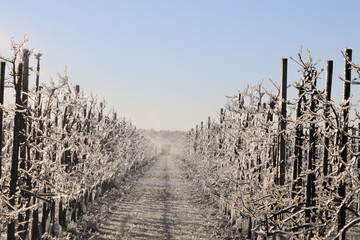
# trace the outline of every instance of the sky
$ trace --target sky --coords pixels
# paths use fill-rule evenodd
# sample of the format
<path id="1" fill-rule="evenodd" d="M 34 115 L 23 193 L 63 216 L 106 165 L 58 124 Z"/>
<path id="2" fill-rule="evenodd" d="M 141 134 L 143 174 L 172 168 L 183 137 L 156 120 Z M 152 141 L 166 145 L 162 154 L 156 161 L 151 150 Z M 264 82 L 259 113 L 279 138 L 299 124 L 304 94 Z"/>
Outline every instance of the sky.
<path id="1" fill-rule="evenodd" d="M 0 19 L 0 55 L 9 56 L 11 36 L 20 43 L 25 35 L 29 38 L 28 47 L 42 53 L 41 81 L 48 84 L 50 77 L 56 78 L 58 72 L 63 73 L 66 66 L 70 82 L 78 84 L 88 93 L 92 93 L 105 100 L 108 105 L 140 128 L 164 130 L 188 130 L 203 121 L 207 121 L 208 115 L 217 120 L 220 109 L 226 104 L 226 96 L 233 96 L 248 85 L 254 85 L 263 80 L 267 88 L 272 87 L 268 79 L 279 83 L 280 75 L 280 62 L 283 57 L 296 57 L 301 47 L 311 50 L 313 57 L 321 60 L 318 67 L 325 68 L 327 59 L 334 59 L 334 98 L 341 98 L 342 90 L 341 81 L 336 77 L 343 74 L 343 61 L 341 50 L 348 46 L 353 48 L 353 59 L 360 63 L 360 32 L 358 28 L 360 1 L 309 0 L 293 1 L 286 0 L 258 1 L 224 0 L 128 0 L 87 1 L 73 0 L 51 1 L 45 0 L 2 1 Z M 299 80 L 298 65 L 289 59 L 289 85 Z M 357 91 L 355 85 L 353 92 Z"/>

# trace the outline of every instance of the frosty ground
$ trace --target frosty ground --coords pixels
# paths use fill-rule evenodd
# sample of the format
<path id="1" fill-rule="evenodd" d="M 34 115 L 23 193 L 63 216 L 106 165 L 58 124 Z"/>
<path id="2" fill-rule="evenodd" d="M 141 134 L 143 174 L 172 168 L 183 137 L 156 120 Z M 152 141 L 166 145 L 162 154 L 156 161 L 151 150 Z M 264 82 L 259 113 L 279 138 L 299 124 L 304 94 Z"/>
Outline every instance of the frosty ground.
<path id="1" fill-rule="evenodd" d="M 81 226 L 82 226 L 76 237 L 78 239 L 100 239 L 104 240 L 117 239 L 197 239 L 235 239 L 231 231 L 226 228 L 224 220 L 216 207 L 207 201 L 201 193 L 197 192 L 196 185 L 191 179 L 191 174 L 185 170 L 181 162 L 173 156 L 161 156 L 156 160 L 142 174 L 129 180 L 132 182 L 128 188 L 123 187 L 107 194 L 99 201 L 89 208 L 88 214 L 84 216 Z"/>

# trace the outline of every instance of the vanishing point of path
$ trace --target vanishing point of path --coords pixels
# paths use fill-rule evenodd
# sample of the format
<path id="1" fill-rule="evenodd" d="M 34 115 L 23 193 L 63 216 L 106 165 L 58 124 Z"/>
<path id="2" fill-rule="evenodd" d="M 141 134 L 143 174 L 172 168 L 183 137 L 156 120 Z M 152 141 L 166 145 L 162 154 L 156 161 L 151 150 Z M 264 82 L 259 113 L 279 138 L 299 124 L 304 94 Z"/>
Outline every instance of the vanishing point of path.
<path id="1" fill-rule="evenodd" d="M 178 164 L 173 156 L 161 156 L 147 172 L 136 181 L 129 191 L 124 197 L 113 204 L 111 212 L 105 221 L 101 223 L 99 228 L 100 234 L 98 239 L 108 240 L 109 239 L 127 239 L 131 240 L 144 239 L 168 240 L 173 239 L 182 239 L 186 240 L 193 239 L 216 239 L 207 231 L 206 224 L 206 218 L 204 215 L 206 210 L 199 208 L 189 186 L 189 182 L 186 179 L 186 175 Z"/>

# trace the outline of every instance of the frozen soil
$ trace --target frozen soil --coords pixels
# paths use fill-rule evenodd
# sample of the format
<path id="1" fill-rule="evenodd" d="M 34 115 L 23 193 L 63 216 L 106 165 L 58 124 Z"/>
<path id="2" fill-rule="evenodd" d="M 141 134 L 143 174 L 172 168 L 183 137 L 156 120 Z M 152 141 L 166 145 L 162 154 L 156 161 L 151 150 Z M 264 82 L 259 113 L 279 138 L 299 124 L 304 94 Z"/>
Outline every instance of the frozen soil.
<path id="1" fill-rule="evenodd" d="M 186 240 L 193 239 L 215 239 L 233 239 L 226 230 L 225 221 L 219 215 L 219 210 L 205 200 L 203 196 L 197 192 L 190 180 L 189 174 L 183 167 L 181 161 L 177 160 L 172 156 L 161 156 L 140 176 L 133 180 L 129 187 L 125 189 L 124 188 L 113 191 L 106 195 L 97 203 L 90 207 L 89 213 L 84 216 L 83 225 L 83 239 L 97 239 L 101 240 L 120 239 L 182 239 Z M 82 237 L 76 237 L 78 240 Z"/>

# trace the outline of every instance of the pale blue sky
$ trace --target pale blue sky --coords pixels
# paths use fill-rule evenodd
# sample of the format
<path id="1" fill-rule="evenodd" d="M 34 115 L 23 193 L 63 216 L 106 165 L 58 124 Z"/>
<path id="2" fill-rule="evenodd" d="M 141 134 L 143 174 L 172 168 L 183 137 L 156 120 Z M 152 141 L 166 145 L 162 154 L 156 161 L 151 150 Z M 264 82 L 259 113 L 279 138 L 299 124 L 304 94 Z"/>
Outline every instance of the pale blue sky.
<path id="1" fill-rule="evenodd" d="M 322 60 L 319 67 L 325 67 L 326 59 L 333 58 L 335 66 L 335 76 L 341 75 L 343 63 L 340 50 L 351 45 L 354 50 L 354 59 L 360 61 L 360 33 L 358 25 L 360 21 L 360 1 L 341 1 L 317 0 L 287 1 L 193 0 L 153 0 L 85 1 L 75 0 L 51 1 L 41 0 L 24 1 L 2 1 L 0 19 L 0 54 L 5 55 L 10 45 L 9 39 L 12 35 L 19 42 L 25 34 L 30 38 L 29 47 L 43 53 L 42 72 L 42 81 L 47 83 L 50 76 L 56 77 L 56 73 L 67 67 L 71 82 L 79 84 L 88 92 L 92 92 L 108 102 L 108 106 L 113 106 L 119 114 L 128 118 L 140 128 L 169 129 L 187 130 L 202 121 L 206 121 L 207 116 L 217 117 L 217 113 L 226 101 L 225 95 L 234 95 L 248 84 L 255 84 L 259 81 L 269 79 L 278 82 L 280 75 L 280 61 L 282 57 L 296 56 L 301 46 L 311 49 L 314 57 Z M 296 64 L 290 61 L 289 70 L 289 82 L 294 82 L 298 77 Z M 334 94 L 339 97 L 342 93 L 340 80 L 335 78 Z"/>

